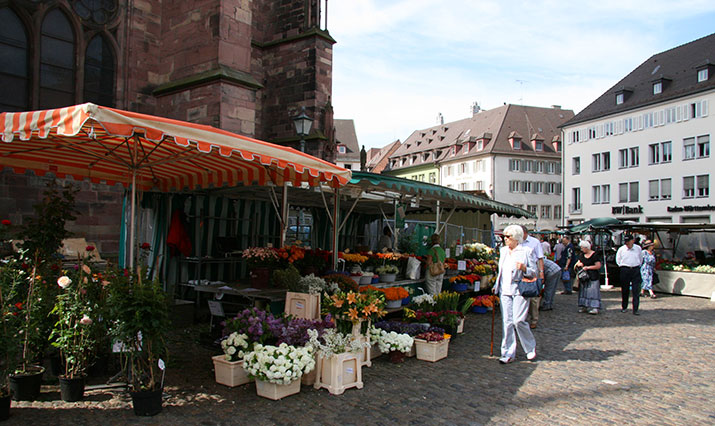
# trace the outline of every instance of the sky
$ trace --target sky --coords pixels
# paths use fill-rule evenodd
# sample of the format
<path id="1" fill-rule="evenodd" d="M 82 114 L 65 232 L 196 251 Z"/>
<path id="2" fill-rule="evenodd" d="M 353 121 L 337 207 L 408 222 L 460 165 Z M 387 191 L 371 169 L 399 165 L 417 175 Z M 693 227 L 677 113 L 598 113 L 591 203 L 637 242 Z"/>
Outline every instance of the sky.
<path id="1" fill-rule="evenodd" d="M 413 131 L 434 126 L 441 112 L 446 123 L 469 117 L 474 101 L 486 110 L 508 103 L 545 107 L 558 105 L 577 113 L 651 56 L 715 32 L 715 1 L 709 0 L 636 0 L 562 1 L 421 0 L 334 0 L 328 2 L 328 31 L 337 42 L 333 47 L 333 105 L 336 119 L 354 119 L 359 143 L 368 147 L 382 147 L 398 139 L 405 141 Z"/>

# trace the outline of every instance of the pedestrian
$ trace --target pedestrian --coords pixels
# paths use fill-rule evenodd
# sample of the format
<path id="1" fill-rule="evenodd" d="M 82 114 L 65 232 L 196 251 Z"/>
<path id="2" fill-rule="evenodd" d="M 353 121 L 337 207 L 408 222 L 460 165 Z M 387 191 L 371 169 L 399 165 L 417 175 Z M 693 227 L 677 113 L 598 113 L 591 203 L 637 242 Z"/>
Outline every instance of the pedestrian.
<path id="1" fill-rule="evenodd" d="M 383 234 L 379 239 L 377 248 L 379 252 L 391 252 L 393 248 L 392 245 L 393 241 L 392 234 L 391 230 L 389 226 L 385 226 L 383 230 Z"/>
<path id="2" fill-rule="evenodd" d="M 543 251 L 545 257 L 548 257 L 551 253 L 551 245 L 545 235 L 540 235 L 540 239 L 542 247 L 542 251 Z"/>
<path id="3" fill-rule="evenodd" d="M 431 237 L 431 243 L 432 245 L 426 257 L 427 269 L 425 276 L 426 285 L 428 293 L 433 295 L 441 293 L 444 273 L 433 275 L 430 272 L 430 265 L 434 263 L 440 262 L 443 266 L 446 258 L 446 254 L 444 250 L 440 245 L 440 238 L 439 234 L 433 234 Z"/>
<path id="4" fill-rule="evenodd" d="M 523 231 L 524 239 L 522 245 L 531 248 L 536 257 L 538 273 L 537 280 L 537 286 L 541 289 L 543 288 L 544 270 L 544 253 L 542 248 L 541 241 L 530 235 L 527 228 L 522 225 L 521 227 Z M 539 305 L 541 300 L 540 296 L 529 298 L 529 311 L 527 319 L 528 319 L 531 329 L 535 329 L 538 325 L 539 311 Z"/>
<path id="5" fill-rule="evenodd" d="M 544 284 L 541 309 L 543 311 L 549 311 L 553 309 L 553 302 L 556 290 L 561 278 L 561 268 L 554 262 L 548 259 L 544 259 Z"/>
<path id="6" fill-rule="evenodd" d="M 640 269 L 642 283 L 642 287 L 640 296 L 644 296 L 644 291 L 648 290 L 650 298 L 657 298 L 653 290 L 653 280 L 655 271 L 656 257 L 654 253 L 654 243 L 650 240 L 646 240 L 643 245 L 643 260 Z"/>
<path id="7" fill-rule="evenodd" d="M 602 262 L 600 254 L 593 250 L 589 241 L 584 240 L 579 243 L 581 251 L 579 259 L 574 266 L 574 271 L 586 271 L 588 278 L 582 281 L 579 276 L 579 292 L 578 305 L 580 313 L 588 312 L 590 314 L 597 315 L 602 308 L 600 290 L 600 270 L 602 266 Z"/>
<path id="8" fill-rule="evenodd" d="M 616 254 L 616 262 L 620 270 L 620 279 L 622 299 L 622 313 L 628 312 L 629 289 L 632 293 L 633 303 L 633 315 L 640 315 L 638 311 L 639 307 L 639 300 L 640 288 L 642 280 L 640 270 L 643 260 L 642 250 L 640 246 L 634 244 L 634 237 L 628 234 L 624 238 L 625 244 L 619 248 Z"/>
<path id="9" fill-rule="evenodd" d="M 519 292 L 517 282 L 526 277 L 531 278 L 536 278 L 537 272 L 536 258 L 531 249 L 521 244 L 523 240 L 523 229 L 517 225 L 509 225 L 503 231 L 506 241 L 506 245 L 500 249 L 499 266 L 497 279 L 492 291 L 499 294 L 502 314 L 503 328 L 500 363 L 505 364 L 513 362 L 516 357 L 516 337 L 517 333 L 528 360 L 533 360 L 536 356 L 535 346 L 536 342 L 527 321 L 529 303 Z"/>
<path id="10" fill-rule="evenodd" d="M 554 262 L 559 263 L 561 258 L 562 253 L 565 248 L 564 244 L 562 242 L 562 238 L 559 238 L 555 245 L 553 246 L 554 256 Z"/>
<path id="11" fill-rule="evenodd" d="M 575 254 L 574 246 L 571 243 L 569 235 L 562 238 L 562 243 L 564 246 L 560 259 L 559 264 L 562 268 L 562 281 L 564 289 L 561 293 L 563 295 L 568 295 L 572 294 L 573 266 Z"/>

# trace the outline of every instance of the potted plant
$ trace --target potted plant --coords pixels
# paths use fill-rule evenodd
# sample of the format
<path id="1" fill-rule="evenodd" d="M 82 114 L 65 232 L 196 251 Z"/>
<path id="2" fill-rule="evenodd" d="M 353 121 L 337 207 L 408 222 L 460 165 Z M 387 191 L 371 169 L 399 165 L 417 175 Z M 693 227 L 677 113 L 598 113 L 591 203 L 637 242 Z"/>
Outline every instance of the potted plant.
<path id="1" fill-rule="evenodd" d="M 368 332 L 368 323 L 386 314 L 384 310 L 385 298 L 384 293 L 370 289 L 365 291 L 355 292 L 351 291 L 347 292 L 337 291 L 331 296 L 324 299 L 324 311 L 331 314 L 336 322 L 336 328 L 341 332 L 346 334 L 351 333 L 357 336 Z"/>
<path id="2" fill-rule="evenodd" d="M 320 318 L 320 302 L 322 293 L 331 293 L 339 289 L 336 284 L 329 284 L 323 279 L 312 274 L 298 280 L 295 286 L 289 289 L 286 295 L 285 313 L 299 318 L 316 319 Z"/>
<path id="3" fill-rule="evenodd" d="M 67 275 L 61 276 L 56 282 L 64 291 L 57 296 L 55 307 L 51 313 L 58 318 L 50 336 L 53 345 L 59 349 L 61 360 L 64 366 L 64 374 L 59 376 L 61 395 L 63 400 L 69 402 L 79 401 L 83 396 L 86 372 L 96 342 L 92 328 L 97 316 L 98 306 L 89 300 L 87 288 L 93 284 L 91 277 L 91 269 L 85 263 L 81 263 L 78 272 L 73 280 Z"/>
<path id="4" fill-rule="evenodd" d="M 381 289 L 379 290 L 385 294 L 385 298 L 387 302 L 386 307 L 387 309 L 391 309 L 400 308 L 402 305 L 402 300 L 410 295 L 403 287 L 390 287 Z"/>
<path id="5" fill-rule="evenodd" d="M 250 279 L 251 287 L 258 288 L 264 288 L 269 287 L 271 275 L 271 268 L 275 267 L 279 261 L 278 253 L 273 248 L 253 247 L 246 249 L 242 252 L 242 256 L 246 261 Z"/>
<path id="6" fill-rule="evenodd" d="M 135 274 L 125 271 L 114 271 L 108 279 L 110 283 L 109 303 L 112 322 L 110 328 L 111 334 L 121 349 L 120 358 L 126 373 L 136 415 L 151 416 L 159 413 L 162 408 L 163 381 L 159 372 L 163 365 L 159 361 L 166 357 L 165 335 L 169 325 L 168 305 L 165 292 L 158 280 L 150 281 L 142 280 L 141 269 Z"/>
<path id="7" fill-rule="evenodd" d="M 388 283 L 392 283 L 396 281 L 396 277 L 399 270 L 397 266 L 390 264 L 386 264 L 388 265 L 381 266 L 376 269 L 377 274 L 380 276 L 380 282 Z"/>
<path id="8" fill-rule="evenodd" d="M 450 335 L 440 333 L 433 331 L 428 331 L 415 336 L 414 340 L 416 347 L 416 359 L 434 362 L 447 357 Z"/>
<path id="9" fill-rule="evenodd" d="M 275 400 L 300 392 L 300 379 L 302 375 L 311 371 L 315 366 L 312 347 L 294 347 L 282 342 L 279 346 L 256 344 L 251 352 L 247 353 L 244 358 L 244 367 L 250 377 L 255 379 L 257 394 L 266 398 Z"/>
<path id="10" fill-rule="evenodd" d="M 231 387 L 233 387 L 248 383 L 252 380 L 247 375 L 246 371 L 243 367 L 243 359 L 250 346 L 247 335 L 233 332 L 228 337 L 221 341 L 221 346 L 224 354 L 212 357 L 214 365 L 216 382 Z"/>
<path id="11" fill-rule="evenodd" d="M 342 394 L 346 389 L 354 387 L 361 389 L 363 386 L 361 369 L 362 365 L 361 358 L 361 351 L 369 345 L 369 341 L 356 338 L 351 335 L 341 333 L 334 329 L 328 329 L 321 336 L 317 330 L 307 330 L 310 337 L 309 345 L 317 352 L 318 358 L 316 372 L 315 389 L 327 388 L 331 394 Z"/>
<path id="12" fill-rule="evenodd" d="M 394 363 L 399 363 L 404 362 L 405 357 L 411 350 L 414 342 L 412 337 L 408 334 L 404 333 L 399 333 L 395 331 L 391 331 L 381 330 L 380 336 L 378 340 L 378 345 L 382 353 L 386 353 L 390 356 L 390 361 Z"/>
<path id="13" fill-rule="evenodd" d="M 24 308 L 21 298 L 22 294 L 20 290 L 27 276 L 17 264 L 17 260 L 12 258 L 5 262 L 0 263 L 0 421 L 6 420 L 10 415 L 11 395 L 9 375 L 15 371 L 20 350 L 20 336 L 18 332 L 21 328 Z M 3 241 L 2 228 L 8 224 L 4 223 L 0 227 L 0 241 Z"/>

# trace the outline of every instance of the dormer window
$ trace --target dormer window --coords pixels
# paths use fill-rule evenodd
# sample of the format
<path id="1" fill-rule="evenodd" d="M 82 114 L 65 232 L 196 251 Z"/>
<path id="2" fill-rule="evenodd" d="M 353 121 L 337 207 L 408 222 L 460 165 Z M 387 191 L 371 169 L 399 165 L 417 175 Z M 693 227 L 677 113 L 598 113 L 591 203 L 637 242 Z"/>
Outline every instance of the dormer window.
<path id="1" fill-rule="evenodd" d="M 632 88 L 625 87 L 621 87 L 617 92 L 616 90 L 616 105 L 620 105 L 624 103 L 633 92 Z M 660 79 L 656 81 L 661 81 Z"/>
<path id="2" fill-rule="evenodd" d="M 619 105 L 623 104 L 624 102 L 624 95 L 623 93 L 620 93 L 616 94 L 616 104 Z"/>
<path id="3" fill-rule="evenodd" d="M 661 81 L 653 83 L 653 94 L 656 95 L 662 93 L 662 82 Z"/>
<path id="4" fill-rule="evenodd" d="M 709 69 L 707 68 L 706 68 L 698 70 L 697 78 L 698 76 L 698 82 L 703 82 L 708 80 L 709 78 Z"/>
<path id="5" fill-rule="evenodd" d="M 482 150 L 484 149 L 484 141 L 482 140 L 478 140 L 477 143 L 477 150 L 481 151 Z"/>
<path id="6" fill-rule="evenodd" d="M 452 156 L 456 155 L 457 151 L 457 146 L 455 145 L 456 146 L 452 146 L 451 153 Z"/>
<path id="7" fill-rule="evenodd" d="M 536 140 L 535 143 L 535 151 L 543 151 L 543 141 L 539 140 Z"/>
<path id="8" fill-rule="evenodd" d="M 411 160 L 411 164 L 414 164 L 415 163 L 417 159 L 417 155 L 413 155 Z"/>
<path id="9" fill-rule="evenodd" d="M 346 152 L 346 147 L 343 145 L 338 145 L 337 150 L 339 154 L 345 154 Z"/>
<path id="10" fill-rule="evenodd" d="M 427 162 L 425 161 L 427 161 L 429 157 L 429 153 L 424 153 L 423 156 L 423 161 Z"/>
<path id="11" fill-rule="evenodd" d="M 514 150 L 520 150 L 521 148 L 521 140 L 517 139 L 513 139 L 512 145 Z"/>

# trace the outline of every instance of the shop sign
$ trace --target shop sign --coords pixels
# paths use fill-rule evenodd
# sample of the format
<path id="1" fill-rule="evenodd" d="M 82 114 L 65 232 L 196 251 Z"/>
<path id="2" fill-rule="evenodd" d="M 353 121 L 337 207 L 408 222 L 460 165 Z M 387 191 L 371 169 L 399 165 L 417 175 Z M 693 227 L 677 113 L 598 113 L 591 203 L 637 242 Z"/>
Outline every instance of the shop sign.
<path id="1" fill-rule="evenodd" d="M 681 206 L 683 207 L 677 206 L 667 207 L 667 212 L 684 212 L 705 211 L 715 211 L 715 206 L 710 205 L 700 206 L 696 206 L 690 205 L 688 206 Z"/>
<path id="2" fill-rule="evenodd" d="M 639 205 L 639 206 L 635 207 L 621 206 L 613 206 L 612 209 L 612 214 L 616 215 L 617 214 L 625 215 L 626 214 L 630 215 L 631 214 L 643 214 L 643 207 Z"/>

